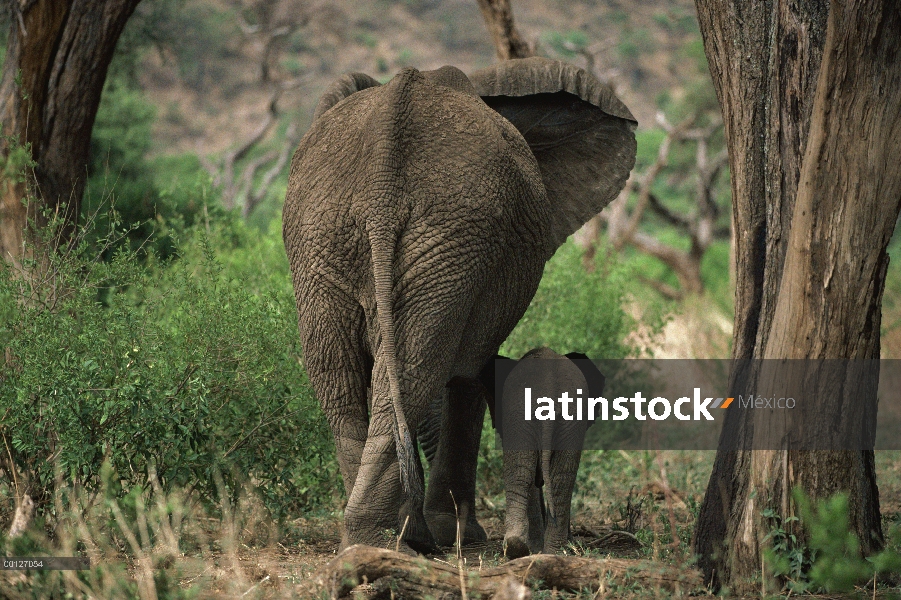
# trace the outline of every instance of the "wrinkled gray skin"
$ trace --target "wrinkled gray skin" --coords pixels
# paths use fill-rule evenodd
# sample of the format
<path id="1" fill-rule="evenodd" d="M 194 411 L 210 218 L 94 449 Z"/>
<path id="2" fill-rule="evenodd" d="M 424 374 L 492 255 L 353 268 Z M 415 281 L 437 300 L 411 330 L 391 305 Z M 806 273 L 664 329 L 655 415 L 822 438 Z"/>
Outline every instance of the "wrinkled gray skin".
<path id="1" fill-rule="evenodd" d="M 537 286 L 545 262 L 568 235 L 618 194 L 635 160 L 634 119 L 608 89 L 579 69 L 544 58 L 506 62 L 468 77 L 451 67 L 423 73 L 407 68 L 382 87 L 368 76 L 353 73 L 338 80 L 324 95 L 293 159 L 285 207 L 283 235 L 293 277 L 305 366 L 334 436 L 338 460 L 348 497 L 343 544 L 385 545 L 384 531 L 405 529 L 404 541 L 420 552 L 435 547 L 430 528 L 443 536 L 447 528 L 440 515 L 454 514 L 453 493 L 460 516 L 474 514 L 474 478 L 478 441 L 472 438 L 485 408 L 480 396 L 464 386 L 446 387 L 447 382 L 473 380 L 523 314 Z M 443 428 L 426 500 L 414 437 L 432 399 L 446 395 L 447 427 Z M 470 452 L 453 452 L 453 437 L 458 435 Z M 426 526 L 423 508 L 433 520 Z"/>

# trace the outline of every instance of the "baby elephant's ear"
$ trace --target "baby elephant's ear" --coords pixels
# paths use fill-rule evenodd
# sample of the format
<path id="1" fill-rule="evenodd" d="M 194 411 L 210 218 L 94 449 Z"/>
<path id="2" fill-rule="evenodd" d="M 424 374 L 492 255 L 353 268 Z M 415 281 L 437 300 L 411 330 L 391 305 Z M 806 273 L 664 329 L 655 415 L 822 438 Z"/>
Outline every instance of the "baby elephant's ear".
<path id="1" fill-rule="evenodd" d="M 486 393 L 486 400 L 493 428 L 497 429 L 496 414 L 496 403 L 498 397 L 503 398 L 503 385 L 507 377 L 516 365 L 518 361 L 499 355 L 495 355 L 487 361 L 481 370 L 478 377 Z"/>
<path id="2" fill-rule="evenodd" d="M 583 391 L 583 396 L 597 398 L 602 396 L 605 385 L 605 377 L 598 369 L 594 363 L 585 354 L 574 352 L 566 354 L 566 357 L 575 363 L 581 371 L 588 385 L 588 389 Z"/>
<path id="3" fill-rule="evenodd" d="M 585 70 L 559 61 L 538 57 L 505 61 L 471 74 L 470 79 L 482 100 L 513 124 L 525 138 L 537 160 L 555 216 L 550 242 L 554 251 L 568 237 L 615 198 L 623 188 L 635 161 L 636 143 L 634 132 L 636 120 L 608 85 L 602 83 Z"/>
<path id="4" fill-rule="evenodd" d="M 354 72 L 345 74 L 336 80 L 329 86 L 321 97 L 315 109 L 313 117 L 313 122 L 317 119 L 340 101 L 356 92 L 369 88 L 382 85 L 370 76 L 363 73 Z"/>

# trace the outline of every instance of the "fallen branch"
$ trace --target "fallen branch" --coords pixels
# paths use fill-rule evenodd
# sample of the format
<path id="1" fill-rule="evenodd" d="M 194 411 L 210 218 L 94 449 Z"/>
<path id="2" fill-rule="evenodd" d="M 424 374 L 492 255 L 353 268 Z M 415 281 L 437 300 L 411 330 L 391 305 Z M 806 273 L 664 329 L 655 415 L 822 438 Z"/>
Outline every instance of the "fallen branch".
<path id="1" fill-rule="evenodd" d="M 662 589 L 677 593 L 687 593 L 700 585 L 701 577 L 695 570 L 669 567 L 641 560 L 548 555 L 534 555 L 513 560 L 495 567 L 467 571 L 466 592 L 470 599 L 491 599 L 504 588 L 510 589 L 510 580 L 531 586 L 562 591 L 597 590 L 611 582 L 622 584 L 640 583 L 656 590 Z M 415 598 L 428 597 L 461 598 L 460 572 L 452 565 L 374 547 L 356 545 L 346 549 L 312 575 L 304 587 L 302 597 L 346 598 L 356 586 L 365 583 L 374 597 Z"/>

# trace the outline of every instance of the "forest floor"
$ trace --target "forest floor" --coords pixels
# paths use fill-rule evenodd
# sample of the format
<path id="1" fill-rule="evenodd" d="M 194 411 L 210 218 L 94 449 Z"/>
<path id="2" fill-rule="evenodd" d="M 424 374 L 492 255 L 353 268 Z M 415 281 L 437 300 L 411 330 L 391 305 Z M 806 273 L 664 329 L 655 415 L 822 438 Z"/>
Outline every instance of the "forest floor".
<path id="1" fill-rule="evenodd" d="M 569 555 L 641 559 L 687 571 L 692 569 L 691 537 L 715 456 L 715 451 L 584 451 L 573 501 L 572 525 L 573 543 L 564 550 Z M 288 523 L 278 542 L 253 544 L 253 523 L 246 522 L 243 531 L 247 543 L 234 544 L 235 551 L 185 558 L 178 565 L 180 586 L 200 588 L 199 598 L 301 598 L 306 580 L 336 556 L 340 549 L 342 513 L 338 510 L 330 513 L 303 517 Z M 731 335 L 730 320 L 706 303 L 686 306 L 669 320 L 660 335 L 644 338 L 653 340 L 651 350 L 656 358 L 690 357 L 705 358 L 728 355 L 728 340 Z M 497 471 L 481 469 L 476 514 L 488 535 L 488 543 L 463 547 L 464 564 L 472 571 L 503 564 L 504 498 Z M 884 530 L 901 526 L 901 451 L 876 452 L 876 468 Z M 656 598 L 663 592 L 633 584 L 607 591 L 607 597 Z M 597 598 L 598 594 L 535 591 L 534 598 Z M 428 559 L 458 565 L 454 548 L 445 548 L 445 553 Z M 876 598 L 901 598 L 901 589 L 877 590 Z M 395 549 L 396 537 L 386 533 L 384 548 Z M 854 595 L 829 597 L 874 597 L 871 588 Z M 692 595 L 706 596 L 710 591 L 698 587 Z M 887 342 L 886 349 L 894 353 L 899 349 Z M 221 535 L 221 530 L 208 532 L 213 536 Z M 367 597 L 362 589 L 355 597 Z"/>
<path id="2" fill-rule="evenodd" d="M 590 467 L 593 462 L 598 475 L 581 479 L 582 486 L 574 499 L 573 541 L 565 552 L 572 555 L 650 560 L 680 570 L 691 569 L 690 541 L 697 510 L 707 481 L 698 475 L 709 470 L 714 452 L 669 451 L 657 453 L 585 453 Z M 237 535 L 237 544 L 219 543 L 221 550 L 184 556 L 171 565 L 180 587 L 197 589 L 199 598 L 303 598 L 304 583 L 339 553 L 342 513 L 336 512 L 292 521 L 275 543 L 255 543 L 253 522 L 247 521 Z M 503 564 L 503 498 L 481 496 L 477 514 L 488 535 L 488 542 L 464 547 L 463 556 L 467 569 L 477 570 Z M 901 522 L 901 452 L 877 452 L 877 467 L 881 505 L 885 529 Z M 656 597 L 660 591 L 631 584 L 613 595 L 620 597 Z M 593 594 L 536 592 L 535 598 L 593 598 Z M 428 556 L 429 560 L 458 565 L 454 548 L 446 548 L 444 555 Z M 221 523 L 210 521 L 209 536 L 223 538 Z M 879 590 L 875 597 L 894 598 L 901 590 Z M 385 548 L 395 549 L 396 539 L 386 531 Z M 367 598 L 363 587 L 355 597 Z M 701 587 L 692 593 L 706 595 Z M 872 590 L 866 590 L 867 597 L 872 597 Z"/>
<path id="3" fill-rule="evenodd" d="M 241 544 L 232 553 L 224 552 L 206 556 L 186 557 L 174 566 L 179 572 L 179 585 L 202 590 L 198 598 L 245 597 L 268 598 L 287 598 L 302 597 L 304 585 L 311 575 L 335 557 L 340 549 L 341 516 L 337 515 L 296 521 L 292 524 L 305 532 L 303 538 L 288 544 L 253 546 Z M 650 558 L 653 552 L 628 536 L 615 533 L 610 523 L 586 512 L 575 515 L 572 526 L 573 542 L 566 553 L 585 556 L 627 558 Z M 488 542 L 464 546 L 462 554 L 467 569 L 476 571 L 503 563 L 503 511 L 485 509 L 479 513 L 479 520 L 488 534 Z M 442 548 L 444 554 L 428 556 L 430 560 L 457 565 L 455 548 Z M 395 550 L 395 540 L 386 537 L 385 548 Z M 691 519 L 690 515 L 683 511 L 681 519 Z"/>

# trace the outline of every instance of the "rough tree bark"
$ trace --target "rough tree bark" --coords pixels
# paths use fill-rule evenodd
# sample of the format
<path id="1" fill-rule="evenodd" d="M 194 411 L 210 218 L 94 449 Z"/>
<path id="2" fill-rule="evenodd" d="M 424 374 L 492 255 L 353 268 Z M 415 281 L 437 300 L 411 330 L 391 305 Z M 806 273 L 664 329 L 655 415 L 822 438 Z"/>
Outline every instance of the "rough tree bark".
<path id="1" fill-rule="evenodd" d="M 891 0 L 855 0 L 826 4 L 811 0 L 757 2 L 696 0 L 706 53 L 724 117 L 731 164 L 736 264 L 734 359 L 783 358 L 879 358 L 881 300 L 888 257 L 885 251 L 901 207 L 901 172 L 896 167 L 901 145 L 901 18 Z M 759 592 L 761 553 L 767 529 L 760 512 L 769 506 L 785 517 L 795 512 L 789 493 L 798 486 L 817 499 L 842 491 L 849 494 L 851 524 L 867 554 L 883 543 L 872 451 L 724 450 L 738 435 L 754 435 L 747 411 L 729 411 L 697 526 L 694 544 L 704 576 L 715 585 L 728 585 L 733 593 Z M 820 408 L 838 419 L 849 407 L 875 420 L 875 390 L 856 390 L 847 378 L 831 406 Z M 761 382 L 754 368 L 732 373 L 731 394 L 745 393 Z"/>
<path id="2" fill-rule="evenodd" d="M 478 3 L 495 46 L 498 58 L 502 60 L 517 58 L 526 58 L 534 55 L 533 51 L 523 39 L 515 27 L 510 0 L 478 0 Z"/>
<path id="3" fill-rule="evenodd" d="M 0 141 L 0 161 L 14 169 L 23 165 L 10 164 L 9 157 L 18 145 L 28 145 L 36 165 L 23 182 L 11 175 L 9 168 L 0 172 L 0 256 L 13 261 L 22 256 L 27 219 L 33 218 L 39 227 L 43 224 L 43 209 L 58 211 L 64 222 L 63 237 L 70 235 L 77 223 L 86 175 L 90 136 L 108 68 L 118 38 L 139 0 L 110 0 L 91 2 L 80 0 L 17 0 L 10 3 L 12 17 L 6 58 L 0 83 L 0 120 L 3 137 Z M 22 202 L 29 187 L 36 200 L 26 208 Z"/>

